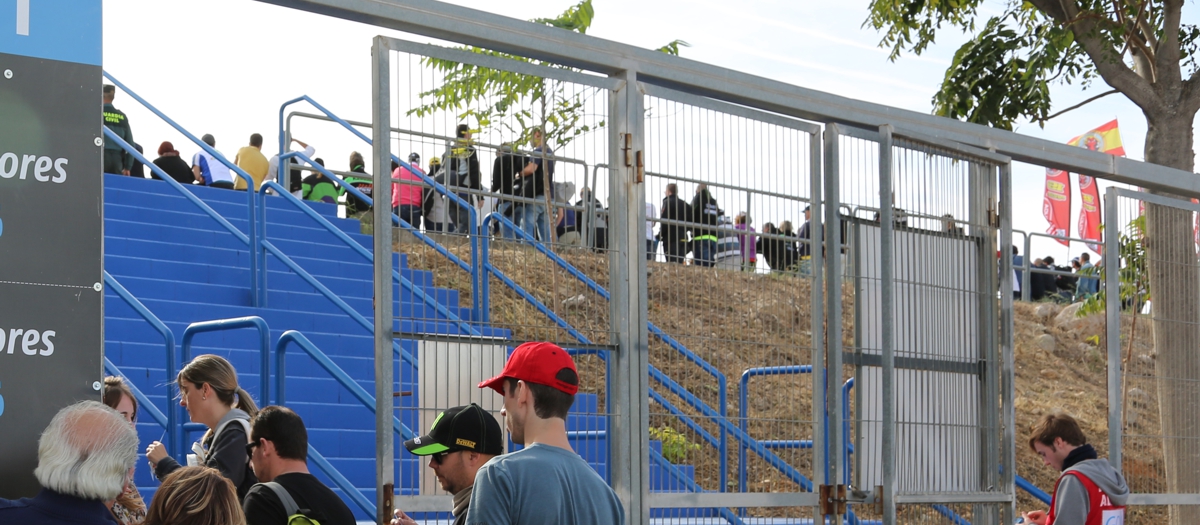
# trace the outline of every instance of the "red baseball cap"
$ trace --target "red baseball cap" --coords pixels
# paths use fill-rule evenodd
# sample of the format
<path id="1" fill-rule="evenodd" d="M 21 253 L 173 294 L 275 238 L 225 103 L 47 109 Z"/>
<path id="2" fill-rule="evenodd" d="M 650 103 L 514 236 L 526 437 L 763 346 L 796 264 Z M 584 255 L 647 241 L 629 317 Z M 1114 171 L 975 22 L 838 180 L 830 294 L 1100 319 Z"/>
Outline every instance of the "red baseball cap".
<path id="1" fill-rule="evenodd" d="M 503 379 L 510 378 L 551 387 L 570 395 L 576 394 L 578 390 L 578 376 L 575 364 L 571 356 L 561 347 L 549 342 L 528 342 L 517 347 L 510 356 L 503 370 L 499 375 L 479 383 L 478 388 L 489 387 L 503 395 Z M 569 374 L 563 373 L 569 369 Z"/>

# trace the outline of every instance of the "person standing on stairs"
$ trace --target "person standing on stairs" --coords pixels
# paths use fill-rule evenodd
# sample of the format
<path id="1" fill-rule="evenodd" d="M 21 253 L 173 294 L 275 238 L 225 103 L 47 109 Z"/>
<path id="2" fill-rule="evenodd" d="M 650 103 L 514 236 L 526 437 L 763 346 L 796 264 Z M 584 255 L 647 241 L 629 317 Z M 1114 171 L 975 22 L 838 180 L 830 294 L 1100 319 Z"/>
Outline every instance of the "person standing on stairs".
<path id="1" fill-rule="evenodd" d="M 189 454 L 188 463 L 215 468 L 231 481 L 236 489 L 239 501 L 245 498 L 248 491 L 258 481 L 250 467 L 246 446 L 249 442 L 251 419 L 259 410 L 248 392 L 238 386 L 236 371 L 228 361 L 217 355 L 199 355 L 182 369 L 176 378 L 180 393 L 180 405 L 186 409 L 192 422 L 203 424 L 209 428 L 200 441 L 193 444 L 192 450 L 195 454 Z M 155 440 L 147 447 L 146 456 L 157 478 L 161 481 L 182 466 L 170 456 L 164 444 Z"/>
<path id="2" fill-rule="evenodd" d="M 111 84 L 104 84 L 102 89 L 104 126 L 133 147 L 134 141 L 128 118 L 124 113 L 113 106 L 116 87 Z M 114 142 L 115 141 L 104 140 L 103 172 L 129 176 L 134 163 L 134 157 Z"/>
<path id="3" fill-rule="evenodd" d="M 428 434 L 405 442 L 404 446 L 414 455 L 431 457 L 428 465 L 434 472 L 443 490 L 453 494 L 453 525 L 465 525 L 476 476 L 479 469 L 493 458 L 503 453 L 503 437 L 499 422 L 477 404 L 473 404 L 451 408 L 441 413 L 434 421 Z M 396 509 L 390 525 L 417 525 L 402 510 Z"/>
<path id="4" fill-rule="evenodd" d="M 572 448 L 566 433 L 566 419 L 579 387 L 579 380 L 573 359 L 563 348 L 548 342 L 529 342 L 516 347 L 500 374 L 479 384 L 479 388 L 491 388 L 503 395 L 505 422 L 513 442 L 526 446 L 521 450 L 497 457 L 483 466 L 476 476 L 467 519 L 467 525 L 492 525 L 542 523 L 623 525 L 625 521 L 624 509 L 613 490 Z"/>

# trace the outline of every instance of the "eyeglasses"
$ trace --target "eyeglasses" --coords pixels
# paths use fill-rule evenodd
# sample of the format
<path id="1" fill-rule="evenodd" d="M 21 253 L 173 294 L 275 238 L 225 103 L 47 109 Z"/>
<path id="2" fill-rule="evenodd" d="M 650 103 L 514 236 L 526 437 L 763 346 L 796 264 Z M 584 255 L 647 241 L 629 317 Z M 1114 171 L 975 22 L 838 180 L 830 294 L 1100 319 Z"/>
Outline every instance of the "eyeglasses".
<path id="1" fill-rule="evenodd" d="M 253 456 L 254 448 L 260 445 L 263 438 L 259 438 L 261 439 L 246 444 L 245 448 L 247 456 Z"/>
<path id="2" fill-rule="evenodd" d="M 439 464 L 443 464 L 445 460 L 449 455 L 459 451 L 446 451 L 438 453 L 431 455 L 433 461 Z"/>

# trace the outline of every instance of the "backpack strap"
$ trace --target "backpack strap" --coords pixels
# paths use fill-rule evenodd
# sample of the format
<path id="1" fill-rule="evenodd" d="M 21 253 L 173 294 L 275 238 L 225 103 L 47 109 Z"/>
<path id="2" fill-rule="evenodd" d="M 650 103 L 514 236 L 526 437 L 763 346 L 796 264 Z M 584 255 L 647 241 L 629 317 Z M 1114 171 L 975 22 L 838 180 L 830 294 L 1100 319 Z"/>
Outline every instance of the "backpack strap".
<path id="1" fill-rule="evenodd" d="M 271 482 L 259 483 L 259 485 L 265 486 L 271 489 L 279 499 L 284 506 L 285 514 L 290 517 L 299 511 L 298 505 L 288 491 L 281 485 L 273 481 Z"/>

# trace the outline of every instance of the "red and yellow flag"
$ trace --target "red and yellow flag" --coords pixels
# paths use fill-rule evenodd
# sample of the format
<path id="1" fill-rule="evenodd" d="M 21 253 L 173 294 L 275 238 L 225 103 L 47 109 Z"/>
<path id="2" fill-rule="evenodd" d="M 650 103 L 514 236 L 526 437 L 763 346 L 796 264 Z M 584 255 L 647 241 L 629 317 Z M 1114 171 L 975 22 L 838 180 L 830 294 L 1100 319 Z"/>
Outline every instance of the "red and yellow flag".
<path id="1" fill-rule="evenodd" d="M 1077 225 L 1079 238 L 1097 241 L 1086 245 L 1097 254 L 1102 254 L 1102 237 L 1101 226 L 1102 222 L 1101 205 L 1096 182 L 1090 176 L 1078 175 L 1081 200 L 1081 207 Z M 1115 119 L 1105 124 L 1069 141 L 1068 144 L 1114 155 L 1124 156 L 1125 154 L 1118 127 L 1118 121 Z"/>

